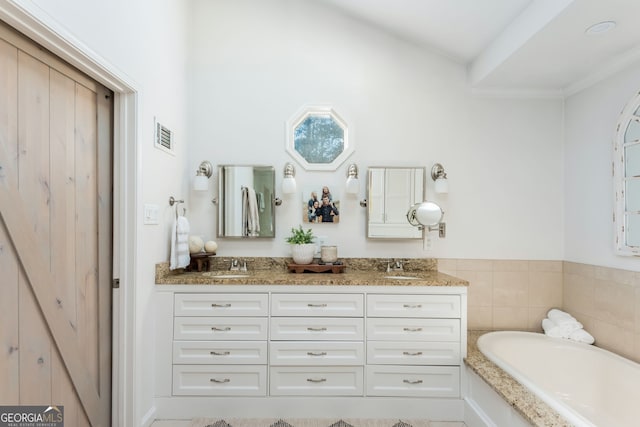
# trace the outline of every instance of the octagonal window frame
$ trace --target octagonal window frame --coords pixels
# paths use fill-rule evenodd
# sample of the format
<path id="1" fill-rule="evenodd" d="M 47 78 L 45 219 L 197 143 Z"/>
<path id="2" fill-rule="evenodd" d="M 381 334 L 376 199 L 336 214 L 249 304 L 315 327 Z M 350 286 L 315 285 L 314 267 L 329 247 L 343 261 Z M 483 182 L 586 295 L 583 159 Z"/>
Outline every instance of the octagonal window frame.
<path id="1" fill-rule="evenodd" d="M 355 150 L 354 144 L 350 137 L 349 126 L 342 116 L 338 114 L 334 108 L 330 106 L 314 105 L 309 105 L 301 108 L 287 123 L 287 127 L 286 150 L 291 157 L 306 170 L 315 171 L 335 171 Z M 332 162 L 326 163 L 311 163 L 295 149 L 295 132 L 296 128 L 311 116 L 329 117 L 343 129 L 343 150 Z"/>

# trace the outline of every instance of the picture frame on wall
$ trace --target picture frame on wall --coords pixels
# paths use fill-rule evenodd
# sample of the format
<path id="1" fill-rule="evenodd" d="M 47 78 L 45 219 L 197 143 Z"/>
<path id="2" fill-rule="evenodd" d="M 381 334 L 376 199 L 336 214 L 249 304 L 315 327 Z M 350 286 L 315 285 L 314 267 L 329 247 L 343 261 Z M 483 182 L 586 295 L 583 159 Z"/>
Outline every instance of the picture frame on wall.
<path id="1" fill-rule="evenodd" d="M 313 223 L 332 224 L 339 223 L 340 219 L 340 204 L 338 195 L 331 192 L 329 186 L 325 185 L 320 185 L 322 186 L 306 188 L 303 191 L 303 223 Z"/>

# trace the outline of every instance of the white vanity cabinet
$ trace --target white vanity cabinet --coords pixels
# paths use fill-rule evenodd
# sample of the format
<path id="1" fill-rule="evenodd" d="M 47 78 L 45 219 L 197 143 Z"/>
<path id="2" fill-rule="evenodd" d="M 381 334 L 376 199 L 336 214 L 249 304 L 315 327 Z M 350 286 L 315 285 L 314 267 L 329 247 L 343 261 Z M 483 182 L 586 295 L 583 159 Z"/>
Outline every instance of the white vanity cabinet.
<path id="1" fill-rule="evenodd" d="M 460 369 L 466 348 L 466 288 L 461 286 L 272 285 L 159 285 L 157 289 L 156 416 L 170 419 L 218 414 L 230 417 L 314 417 L 349 416 L 356 417 L 457 419 L 463 412 Z"/>
<path id="2" fill-rule="evenodd" d="M 367 388 L 367 396 L 412 396 L 435 397 L 456 397 L 460 395 L 461 333 L 461 300 L 459 295 L 368 294 L 367 299 L 367 364 L 366 368 Z"/>
<path id="3" fill-rule="evenodd" d="M 174 297 L 173 340 L 173 395 L 235 396 L 265 396 L 267 388 L 268 334 L 268 294 L 188 293 L 176 293 Z"/>
<path id="4" fill-rule="evenodd" d="M 269 352 L 271 356 L 270 371 L 270 394 L 274 396 L 363 396 L 364 334 L 364 295 L 360 293 L 328 294 L 276 293 L 271 295 L 271 332 Z"/>

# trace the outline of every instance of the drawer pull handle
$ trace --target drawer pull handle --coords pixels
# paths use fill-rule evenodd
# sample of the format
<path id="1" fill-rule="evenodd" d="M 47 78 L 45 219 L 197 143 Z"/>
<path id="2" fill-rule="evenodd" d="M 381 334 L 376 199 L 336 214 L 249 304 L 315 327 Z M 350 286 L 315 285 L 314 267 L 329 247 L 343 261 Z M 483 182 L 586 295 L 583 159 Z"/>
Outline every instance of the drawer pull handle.
<path id="1" fill-rule="evenodd" d="M 325 356 L 328 354 L 325 352 L 307 352 L 307 355 L 312 356 Z"/>
<path id="2" fill-rule="evenodd" d="M 327 307 L 327 304 L 325 303 L 318 304 L 308 303 L 307 306 L 310 307 L 322 308 Z"/>
<path id="3" fill-rule="evenodd" d="M 214 331 L 230 331 L 231 329 L 230 327 L 226 327 L 222 328 L 216 327 L 215 326 L 211 328 Z"/>
<path id="4" fill-rule="evenodd" d="M 230 303 L 220 304 L 216 303 L 212 303 L 211 306 L 215 308 L 227 308 L 231 307 L 231 305 Z"/>
<path id="5" fill-rule="evenodd" d="M 326 378 L 321 378 L 317 379 L 311 378 L 307 378 L 307 382 L 318 383 L 326 382 L 327 381 Z"/>
<path id="6" fill-rule="evenodd" d="M 210 382 L 219 383 L 229 383 L 230 381 L 230 379 L 226 378 L 221 380 L 213 378 L 212 379 L 211 377 Z"/>
<path id="7" fill-rule="evenodd" d="M 420 351 L 418 352 L 411 352 L 405 351 L 404 350 L 403 355 L 410 356 L 419 356 L 423 354 L 424 353 Z"/>
<path id="8" fill-rule="evenodd" d="M 406 379 L 402 381 L 407 384 L 419 384 L 423 383 L 423 380 L 408 380 Z"/>
<path id="9" fill-rule="evenodd" d="M 312 331 L 320 332 L 325 331 L 328 329 L 325 327 L 318 328 L 308 327 L 307 330 Z"/>
<path id="10" fill-rule="evenodd" d="M 210 354 L 216 356 L 226 356 L 230 355 L 230 353 L 229 351 L 219 352 L 215 351 L 211 351 Z"/>
<path id="11" fill-rule="evenodd" d="M 423 328 L 420 327 L 416 328 L 412 328 L 406 327 L 402 329 L 407 332 L 418 332 L 422 331 Z"/>
<path id="12" fill-rule="evenodd" d="M 422 304 L 413 304 L 415 305 L 409 304 L 404 304 L 403 307 L 406 308 L 422 308 Z"/>

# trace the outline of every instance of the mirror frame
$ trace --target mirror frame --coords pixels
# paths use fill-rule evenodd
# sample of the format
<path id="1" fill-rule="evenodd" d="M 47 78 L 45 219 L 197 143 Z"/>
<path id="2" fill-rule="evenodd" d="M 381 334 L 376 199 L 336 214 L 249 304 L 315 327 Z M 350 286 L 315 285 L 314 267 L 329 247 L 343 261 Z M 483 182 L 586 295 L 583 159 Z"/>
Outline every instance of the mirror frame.
<path id="1" fill-rule="evenodd" d="M 628 215 L 640 215 L 637 211 L 628 211 L 626 207 L 629 205 L 629 200 L 632 199 L 635 206 L 640 202 L 640 195 L 625 191 L 627 182 L 631 180 L 636 180 L 640 181 L 640 176 L 627 176 L 626 170 L 627 158 L 627 147 L 640 145 L 640 139 L 628 142 L 625 142 L 626 131 L 632 122 L 636 122 L 640 123 L 640 95 L 636 95 L 625 107 L 622 112 L 615 129 L 614 145 L 613 150 L 613 178 L 615 193 L 614 223 L 615 229 L 615 238 L 616 250 L 619 255 L 634 256 L 640 256 L 640 246 L 629 244 L 629 238 Z M 640 235 L 634 238 L 640 240 Z"/>
<path id="2" fill-rule="evenodd" d="M 354 152 L 355 148 L 354 143 L 351 139 L 349 133 L 349 127 L 344 119 L 330 106 L 304 106 L 287 122 L 286 127 L 287 136 L 285 148 L 289 155 L 297 161 L 305 170 L 316 171 L 334 171 Z M 330 116 L 344 131 L 344 148 L 341 154 L 336 157 L 331 163 L 309 163 L 295 148 L 295 129 L 305 120 L 311 116 Z"/>
<path id="3" fill-rule="evenodd" d="M 267 165 L 219 165 L 217 169 L 218 175 L 218 193 L 216 211 L 216 234 L 217 238 L 240 239 L 272 239 L 276 237 L 276 216 L 275 203 L 276 199 L 275 194 L 277 190 L 275 182 L 275 168 Z M 227 235 L 223 233 L 224 229 L 225 195 L 225 191 L 226 179 L 223 170 L 230 167 L 252 167 L 255 174 L 255 169 L 259 168 L 265 171 L 271 171 L 271 178 L 269 183 L 273 189 L 273 196 L 263 202 L 269 204 L 272 214 L 270 223 L 273 233 L 269 235 L 248 236 L 242 235 Z"/>

